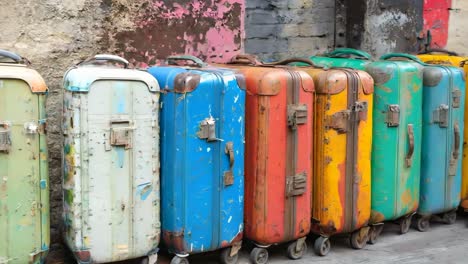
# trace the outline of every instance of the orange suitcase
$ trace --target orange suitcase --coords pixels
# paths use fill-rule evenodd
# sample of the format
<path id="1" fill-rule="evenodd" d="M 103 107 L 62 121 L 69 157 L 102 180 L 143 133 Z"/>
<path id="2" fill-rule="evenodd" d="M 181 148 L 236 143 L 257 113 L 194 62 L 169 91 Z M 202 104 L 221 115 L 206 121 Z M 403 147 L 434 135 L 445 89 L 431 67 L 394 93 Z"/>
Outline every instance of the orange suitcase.
<path id="1" fill-rule="evenodd" d="M 310 230 L 311 204 L 311 174 L 312 170 L 310 161 L 312 153 L 312 117 L 314 84 L 310 76 L 301 71 L 258 66 L 260 64 L 251 56 L 242 55 L 235 57 L 231 63 L 225 67 L 234 68 L 245 77 L 247 91 L 246 108 L 245 186 L 245 238 L 258 246 L 251 251 L 251 259 L 253 263 L 266 263 L 268 256 L 267 246 L 290 242 L 287 252 L 290 259 L 300 259 L 307 249 L 305 239 Z"/>

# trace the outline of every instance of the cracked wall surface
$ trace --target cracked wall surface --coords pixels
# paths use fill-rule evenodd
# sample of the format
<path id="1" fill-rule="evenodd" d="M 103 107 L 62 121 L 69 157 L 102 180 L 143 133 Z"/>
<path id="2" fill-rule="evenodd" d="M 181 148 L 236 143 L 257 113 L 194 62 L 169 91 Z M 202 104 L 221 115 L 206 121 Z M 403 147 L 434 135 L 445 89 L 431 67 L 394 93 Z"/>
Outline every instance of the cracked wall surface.
<path id="1" fill-rule="evenodd" d="M 335 42 L 335 1 L 325 0 L 248 0 L 246 3 L 246 31 L 245 52 L 255 54 L 266 60 L 275 60 L 293 56 L 308 56 L 323 52 L 334 48 Z"/>
<path id="2" fill-rule="evenodd" d="M 47 127 L 50 158 L 51 220 L 52 242 L 59 242 L 62 208 L 61 174 L 62 134 L 61 128 L 62 102 L 62 76 L 69 67 L 90 56 L 99 53 L 111 53 L 124 56 L 136 66 L 144 66 L 156 63 L 170 55 L 183 53 L 195 55 L 212 62 L 224 62 L 243 50 L 242 41 L 244 34 L 244 0 L 164 0 L 35 0 L 16 0 L 12 1 L 0 1 L 0 23 L 2 30 L 0 37 L 0 48 L 16 52 L 27 58 L 33 63 L 33 67 L 44 77 L 50 89 L 47 101 L 48 126 Z"/>

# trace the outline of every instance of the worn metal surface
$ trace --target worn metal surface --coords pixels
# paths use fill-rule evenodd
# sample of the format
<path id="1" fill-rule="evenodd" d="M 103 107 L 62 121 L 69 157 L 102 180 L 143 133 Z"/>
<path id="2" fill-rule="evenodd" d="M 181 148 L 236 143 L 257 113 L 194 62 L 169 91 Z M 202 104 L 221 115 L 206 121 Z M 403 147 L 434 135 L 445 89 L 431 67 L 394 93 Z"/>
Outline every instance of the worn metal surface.
<path id="1" fill-rule="evenodd" d="M 398 60 L 380 60 L 369 65 L 366 69 L 376 81 L 374 99 L 372 163 L 372 206 L 371 223 L 379 223 L 385 221 L 397 219 L 415 212 L 418 208 L 419 200 L 422 120 L 422 67 L 417 63 L 402 59 Z"/>
<path id="2" fill-rule="evenodd" d="M 432 36 L 432 41 L 431 46 L 435 48 L 444 48 L 447 44 L 449 32 L 449 25 L 450 11 L 452 7 L 452 0 L 424 0 L 423 13 L 423 17 L 424 21 L 423 30 L 425 34 L 430 29 Z"/>
<path id="3" fill-rule="evenodd" d="M 158 119 L 159 97 L 159 86 L 152 76 L 142 71 L 121 69 L 109 66 L 81 66 L 70 69 L 64 78 L 64 86 L 63 131 L 65 139 L 64 144 L 64 174 L 63 179 L 65 240 L 79 262 L 109 262 L 145 256 L 154 253 L 158 246 L 160 236 L 159 161 L 159 128 Z"/>
<path id="4" fill-rule="evenodd" d="M 0 64 L 0 146 L 0 170 L 0 263 L 16 264 L 33 263 L 42 263 L 49 249 L 50 224 L 49 215 L 49 197 L 48 152 L 46 143 L 45 128 L 46 117 L 45 110 L 45 95 L 47 88 L 41 76 L 35 71 L 23 65 L 9 64 Z"/>
<path id="5" fill-rule="evenodd" d="M 434 65 L 425 67 L 424 73 L 423 110 L 423 131 L 421 175 L 421 193 L 419 213 L 425 215 L 447 212 L 456 209 L 460 202 L 462 163 L 462 140 L 464 128 L 464 113 L 465 91 L 466 84 L 465 79 L 465 74 L 462 69 L 449 66 Z M 439 81 L 436 85 L 431 80 L 435 78 Z"/>
<path id="6" fill-rule="evenodd" d="M 323 70 L 311 67 L 300 67 L 313 77 L 316 85 L 315 114 L 314 124 L 311 128 L 315 129 L 314 142 L 313 172 L 314 177 L 312 183 L 312 232 L 326 236 L 342 233 L 350 233 L 368 224 L 370 215 L 371 175 L 370 160 L 372 140 L 373 79 L 365 72 L 346 69 Z"/>
<path id="7" fill-rule="evenodd" d="M 310 160 L 312 148 L 312 135 L 311 126 L 313 118 L 312 110 L 314 85 L 310 76 L 303 72 L 291 70 L 230 64 L 223 67 L 232 67 L 245 76 L 247 90 L 246 113 L 246 147 L 245 160 L 246 164 L 245 213 L 245 238 L 258 244 L 264 246 L 292 241 L 306 236 L 310 230 L 310 202 L 312 173 Z M 290 109 L 304 109 L 300 115 L 301 122 L 291 122 L 291 113 Z"/>
<path id="8" fill-rule="evenodd" d="M 468 210 L 468 155 L 467 157 L 468 149 L 468 130 L 464 128 L 463 139 L 464 137 L 462 148 L 463 153 L 462 156 L 462 176 L 461 199 L 461 206 L 464 210 Z M 426 63 L 448 65 L 461 66 L 463 61 L 467 61 L 468 57 L 451 56 L 446 54 L 426 54 L 424 55 L 419 55 L 419 58 Z M 466 124 L 466 118 L 468 118 L 468 104 L 465 103 L 464 114 L 465 122 Z M 463 67 L 465 74 L 465 82 L 466 80 L 466 76 L 468 73 L 468 64 L 464 64 Z"/>
<path id="9" fill-rule="evenodd" d="M 161 146 L 162 222 L 163 238 L 166 245 L 173 254 L 189 254 L 210 251 L 231 246 L 241 241 L 244 227 L 243 220 L 244 190 L 244 169 L 245 91 L 238 86 L 235 74 L 231 71 L 209 68 L 157 67 L 152 67 L 148 71 L 157 78 L 164 91 L 161 110 L 161 129 L 162 137 Z M 187 87 L 176 89 L 175 85 L 185 83 Z M 197 79 L 197 86 L 190 80 Z"/>

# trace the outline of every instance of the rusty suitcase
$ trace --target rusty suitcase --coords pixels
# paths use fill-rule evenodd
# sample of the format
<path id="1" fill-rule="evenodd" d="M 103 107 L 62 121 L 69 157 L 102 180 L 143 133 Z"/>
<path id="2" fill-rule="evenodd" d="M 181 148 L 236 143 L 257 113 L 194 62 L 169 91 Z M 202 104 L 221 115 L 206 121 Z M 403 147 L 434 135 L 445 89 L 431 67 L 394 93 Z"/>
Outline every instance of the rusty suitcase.
<path id="1" fill-rule="evenodd" d="M 233 71 L 210 67 L 195 56 L 170 56 L 167 61 L 169 65 L 149 68 L 149 73 L 156 77 L 164 91 L 161 100 L 161 168 L 162 230 L 164 243 L 170 252 L 176 254 L 170 263 L 188 263 L 187 256 L 193 254 L 221 250 L 220 263 L 237 263 L 238 253 L 241 246 L 244 227 L 243 219 L 244 189 L 245 90 L 240 76 L 236 76 Z"/>
<path id="2" fill-rule="evenodd" d="M 314 108 L 314 122 L 312 127 L 314 135 L 313 167 L 312 196 L 312 231 L 316 236 L 314 247 L 316 254 L 323 256 L 327 254 L 330 249 L 329 237 L 338 234 L 345 234 L 350 233 L 350 243 L 353 248 L 360 249 L 366 245 L 368 240 L 369 223 L 371 204 L 371 163 L 373 91 L 374 83 L 370 75 L 363 71 L 346 68 L 323 68 L 316 66 L 314 62 L 306 59 L 292 58 L 274 64 L 277 65 L 287 65 L 292 63 L 305 65 L 297 68 L 306 72 L 314 79 L 316 94 Z"/>
<path id="3" fill-rule="evenodd" d="M 143 261 L 147 263 L 147 256 L 151 259 L 156 256 L 160 235 L 159 166 L 159 129 L 158 120 L 159 98 L 159 84 L 149 73 L 140 70 L 128 69 L 128 63 L 125 59 L 111 55 L 98 55 L 71 68 L 64 76 L 63 128 L 64 140 L 64 174 L 63 179 L 65 240 L 79 263 L 99 263 L 125 260 L 143 257 Z M 123 68 L 117 64 L 124 64 Z"/>
<path id="4" fill-rule="evenodd" d="M 43 262 L 49 249 L 49 199 L 48 154 L 45 131 L 46 124 L 45 101 L 47 90 L 46 84 L 40 75 L 28 66 L 29 62 L 25 59 L 11 52 L 0 50 L 0 263 L 17 264 L 31 263 L 38 264 Z"/>
<path id="5" fill-rule="evenodd" d="M 257 246 L 251 251 L 251 263 L 265 263 L 268 259 L 268 252 L 266 248 L 271 245 L 289 243 L 287 253 L 290 259 L 300 259 L 307 249 L 305 239 L 310 230 L 310 186 L 312 172 L 310 160 L 312 153 L 312 111 L 314 86 L 312 78 L 305 73 L 300 71 L 270 67 L 263 67 L 253 56 L 245 55 L 237 55 L 227 67 L 235 69 L 241 74 L 245 76 L 247 90 L 246 111 L 245 196 L 245 238 Z"/>

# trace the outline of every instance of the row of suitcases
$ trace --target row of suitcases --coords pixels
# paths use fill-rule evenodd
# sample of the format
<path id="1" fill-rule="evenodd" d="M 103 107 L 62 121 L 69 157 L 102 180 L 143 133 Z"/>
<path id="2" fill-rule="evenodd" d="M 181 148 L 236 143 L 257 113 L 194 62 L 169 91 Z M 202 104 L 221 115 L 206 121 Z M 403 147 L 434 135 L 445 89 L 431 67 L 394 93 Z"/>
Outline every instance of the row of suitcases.
<path id="1" fill-rule="evenodd" d="M 459 204 L 468 209 L 468 177 L 462 182 L 462 137 L 464 133 L 465 73 L 460 69 L 446 64 L 461 65 L 465 58 L 448 55 L 427 55 L 389 54 L 374 62 L 366 52 L 340 48 L 323 57 L 297 58 L 266 64 L 249 55 L 236 56 L 228 65 L 208 65 L 192 56 L 176 56 L 168 58 L 167 65 L 149 68 L 147 72 L 128 68 L 127 60 L 111 55 L 98 55 L 73 67 L 65 74 L 62 129 L 64 137 L 63 151 L 64 231 L 66 241 L 79 263 L 106 262 L 156 255 L 161 235 L 166 248 L 176 255 L 171 263 L 186 263 L 189 254 L 221 249 L 221 263 L 235 263 L 243 240 L 252 245 L 251 257 L 252 263 L 267 263 L 269 245 L 288 243 L 287 254 L 291 259 L 299 259 L 307 250 L 305 239 L 310 232 L 315 237 L 314 252 L 323 256 L 330 251 L 330 236 L 349 233 L 351 247 L 358 249 L 375 242 L 386 220 L 399 223 L 401 233 L 408 232 L 412 217 L 416 215 L 415 225 L 421 231 L 428 230 L 430 218 L 439 217 L 448 223 L 454 223 Z M 24 58 L 6 51 L 0 51 L 0 56 L 12 61 L 0 63 L 0 221 L 0 258 L 0 263 L 41 263 L 48 250 L 49 232 L 48 169 L 45 104 L 46 86 L 39 74 L 28 66 Z"/>

